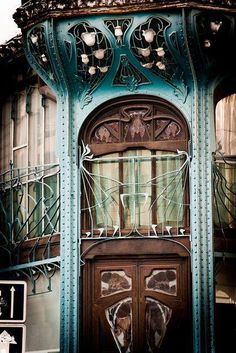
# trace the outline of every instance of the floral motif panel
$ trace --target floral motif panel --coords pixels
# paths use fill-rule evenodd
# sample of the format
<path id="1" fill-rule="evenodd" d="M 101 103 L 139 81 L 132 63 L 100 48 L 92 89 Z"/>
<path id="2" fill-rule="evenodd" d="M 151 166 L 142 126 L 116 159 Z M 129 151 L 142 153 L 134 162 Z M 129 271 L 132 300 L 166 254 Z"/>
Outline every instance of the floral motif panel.
<path id="1" fill-rule="evenodd" d="M 105 310 L 106 318 L 110 326 L 111 331 L 114 338 L 117 346 L 120 353 L 132 353 L 132 298 L 127 298 L 118 302 Z"/>
<path id="2" fill-rule="evenodd" d="M 132 288 L 132 279 L 126 275 L 124 271 L 102 271 L 101 274 L 101 296 L 103 297 L 108 296 L 113 294 L 131 290 Z"/>
<path id="3" fill-rule="evenodd" d="M 100 30 L 92 26 L 87 22 L 82 22 L 70 28 L 69 32 L 74 38 L 76 46 L 77 56 L 77 73 L 79 80 L 82 84 L 84 89 L 80 96 L 82 107 L 91 102 L 92 98 L 92 92 L 101 82 L 106 75 L 111 65 L 113 55 L 111 46 L 107 38 Z M 69 60 L 71 59 L 71 42 L 65 42 L 66 50 L 67 51 Z"/>
<path id="4" fill-rule="evenodd" d="M 156 111 L 155 107 L 150 105 L 140 104 L 133 106 L 125 106 L 112 112 L 110 116 L 106 117 L 105 120 L 95 126 L 90 132 L 90 143 L 95 144 L 103 144 L 125 142 L 159 141 L 178 140 L 185 140 L 186 138 L 183 128 L 176 118 L 172 116 L 170 112 L 162 111 Z"/>
<path id="5" fill-rule="evenodd" d="M 150 276 L 146 277 L 145 282 L 145 289 L 148 290 L 153 290 L 153 291 L 162 293 L 175 296 L 177 295 L 177 274 L 175 269 L 165 269 L 161 270 L 153 270 Z"/>

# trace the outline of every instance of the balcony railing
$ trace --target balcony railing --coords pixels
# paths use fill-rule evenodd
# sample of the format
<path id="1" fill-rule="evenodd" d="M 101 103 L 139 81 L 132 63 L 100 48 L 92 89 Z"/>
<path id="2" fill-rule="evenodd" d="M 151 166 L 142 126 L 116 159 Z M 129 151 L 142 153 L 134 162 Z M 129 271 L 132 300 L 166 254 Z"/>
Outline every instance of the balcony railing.
<path id="1" fill-rule="evenodd" d="M 0 174 L 0 249 L 5 258 L 5 265 L 14 265 L 23 262 L 32 262 L 38 260 L 40 255 L 40 260 L 51 257 L 51 246 L 53 242 L 53 236 L 59 232 L 60 201 L 59 186 L 59 166 L 56 164 L 24 168 L 19 169 L 15 168 L 11 163 L 10 168 L 7 172 Z"/>

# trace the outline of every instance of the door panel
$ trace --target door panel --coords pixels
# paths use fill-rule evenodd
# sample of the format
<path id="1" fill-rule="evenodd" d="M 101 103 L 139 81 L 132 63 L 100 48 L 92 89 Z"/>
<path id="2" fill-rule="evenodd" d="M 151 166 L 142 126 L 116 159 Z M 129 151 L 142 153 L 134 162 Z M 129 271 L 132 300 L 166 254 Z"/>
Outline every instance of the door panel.
<path id="1" fill-rule="evenodd" d="M 84 315 L 84 352 L 99 353 L 168 353 L 187 352 L 187 341 L 189 326 L 188 322 L 189 312 L 188 279 L 188 270 L 187 258 L 175 258 L 164 259 L 148 259 L 136 258 L 123 261 L 109 259 L 105 260 L 101 259 L 92 262 L 85 281 L 88 290 L 83 302 L 87 302 L 87 315 Z"/>

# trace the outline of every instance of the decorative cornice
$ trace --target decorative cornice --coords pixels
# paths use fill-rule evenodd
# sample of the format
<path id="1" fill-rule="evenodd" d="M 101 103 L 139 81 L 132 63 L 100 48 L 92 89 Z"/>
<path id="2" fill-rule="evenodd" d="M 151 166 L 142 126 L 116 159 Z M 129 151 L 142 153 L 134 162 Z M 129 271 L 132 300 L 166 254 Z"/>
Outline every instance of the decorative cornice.
<path id="1" fill-rule="evenodd" d="M 17 9 L 13 17 L 18 26 L 22 28 L 27 28 L 33 26 L 34 24 L 51 17 L 57 18 L 62 17 L 68 17 L 87 14 L 87 15 L 97 13 L 116 13 L 145 11 L 160 8 L 166 9 L 179 7 L 180 8 L 192 8 L 190 7 L 229 11 L 236 12 L 236 0 L 198 0 L 192 1 L 188 0 L 184 1 L 176 0 L 59 0 L 30 0 Z"/>
<path id="2" fill-rule="evenodd" d="M 23 56 L 22 36 L 21 35 L 17 35 L 8 41 L 4 44 L 0 45 L 0 60 L 2 61 L 6 61 L 8 62 L 14 60 L 19 57 Z"/>

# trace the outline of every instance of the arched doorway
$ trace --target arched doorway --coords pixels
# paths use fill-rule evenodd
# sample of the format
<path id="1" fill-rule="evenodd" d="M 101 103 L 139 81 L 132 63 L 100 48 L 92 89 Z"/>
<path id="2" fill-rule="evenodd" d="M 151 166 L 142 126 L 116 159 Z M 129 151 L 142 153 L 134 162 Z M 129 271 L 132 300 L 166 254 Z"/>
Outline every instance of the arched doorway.
<path id="1" fill-rule="evenodd" d="M 164 100 L 141 96 L 135 96 L 130 99 L 119 99 L 100 108 L 90 117 L 80 137 L 86 147 L 81 157 L 82 205 L 81 215 L 82 229 L 82 250 L 83 305 L 82 336 L 83 352 L 99 353 L 124 353 L 189 352 L 190 328 L 190 294 L 189 249 L 188 174 L 188 130 L 185 120 L 177 110 Z"/>

